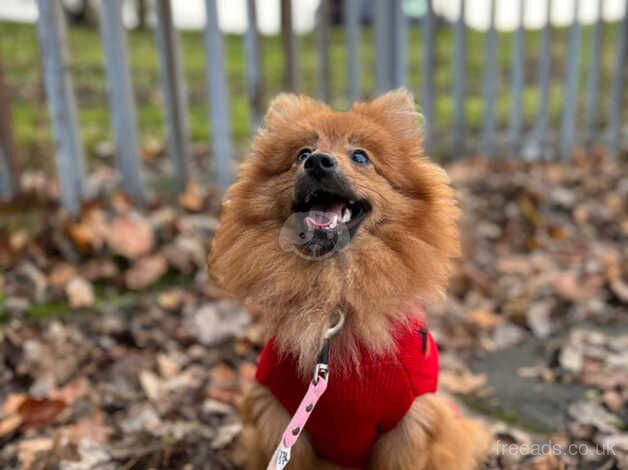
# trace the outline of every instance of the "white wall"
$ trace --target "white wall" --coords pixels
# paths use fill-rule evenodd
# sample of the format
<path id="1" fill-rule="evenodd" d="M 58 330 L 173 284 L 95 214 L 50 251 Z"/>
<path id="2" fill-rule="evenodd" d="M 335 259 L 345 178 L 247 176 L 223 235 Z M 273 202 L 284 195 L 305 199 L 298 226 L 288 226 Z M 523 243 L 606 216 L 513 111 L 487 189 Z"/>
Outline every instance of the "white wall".
<path id="1" fill-rule="evenodd" d="M 177 27 L 184 29 L 201 29 L 205 20 L 204 0 L 177 0 L 172 2 Z M 227 32 L 242 33 L 246 25 L 245 0 L 218 0 L 219 20 L 222 29 Z M 33 22 L 37 17 L 36 0 L 0 0 L 0 19 L 9 19 L 14 21 Z M 265 34 L 277 34 L 280 28 L 279 0 L 257 0 L 260 29 Z M 315 12 L 320 0 L 293 0 L 295 29 L 300 32 L 312 31 L 315 21 Z M 489 19 L 489 0 L 467 0 L 466 5 L 467 24 L 472 28 L 486 30 Z M 496 24 L 499 30 L 513 30 L 516 26 L 518 0 L 497 0 Z M 525 17 L 525 24 L 528 29 L 537 29 L 544 25 L 547 0 L 527 0 L 527 9 Z M 552 22 L 557 25 L 567 25 L 572 21 L 574 0 L 553 0 Z M 606 0 L 603 16 L 606 21 L 616 21 L 623 17 L 626 0 Z M 580 22 L 587 24 L 594 22 L 597 17 L 598 0 L 580 0 Z M 453 21 L 458 15 L 458 0 L 434 0 L 435 11 Z M 131 4 L 127 2 L 125 10 L 125 19 L 128 24 L 134 24 L 134 12 Z"/>
<path id="2" fill-rule="evenodd" d="M 465 9 L 467 24 L 472 28 L 480 30 L 486 30 L 489 23 L 489 10 L 490 0 L 467 0 Z M 496 0 L 496 27 L 500 30 L 512 30 L 516 28 L 518 19 L 518 0 Z M 524 24 L 527 29 L 539 29 L 545 24 L 545 17 L 548 0 L 527 0 L 524 18 Z M 553 24 L 562 26 L 570 24 L 573 18 L 575 0 L 553 0 L 551 16 Z M 599 0 L 580 0 L 580 6 L 579 19 L 582 24 L 592 24 L 597 18 Z M 607 21 L 617 21 L 624 16 L 625 0 L 606 0 L 604 5 L 603 18 Z M 459 14 L 459 2 L 455 0 L 434 0 L 434 7 L 436 11 L 451 20 L 455 20 Z"/>

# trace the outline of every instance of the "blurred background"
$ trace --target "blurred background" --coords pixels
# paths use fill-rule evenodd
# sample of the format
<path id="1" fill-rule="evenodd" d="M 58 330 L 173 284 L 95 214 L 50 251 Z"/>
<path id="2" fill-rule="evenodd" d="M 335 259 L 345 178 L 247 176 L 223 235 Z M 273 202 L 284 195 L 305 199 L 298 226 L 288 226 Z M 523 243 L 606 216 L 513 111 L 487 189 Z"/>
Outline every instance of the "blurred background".
<path id="1" fill-rule="evenodd" d="M 626 60 L 628 56 L 628 10 L 626 0 L 128 0 L 3 0 L 0 5 L 0 466 L 4 468 L 238 468 L 230 449 L 241 428 L 236 406 L 252 381 L 263 338 L 257 316 L 222 298 L 207 276 L 205 262 L 224 189 L 230 184 L 272 97 L 281 91 L 305 92 L 341 109 L 402 85 L 412 91 L 422 116 L 426 152 L 447 167 L 462 203 L 465 252 L 446 302 L 430 307 L 430 325 L 443 353 L 441 389 L 490 422 L 499 440 L 487 468 L 628 468 L 628 208 Z"/>

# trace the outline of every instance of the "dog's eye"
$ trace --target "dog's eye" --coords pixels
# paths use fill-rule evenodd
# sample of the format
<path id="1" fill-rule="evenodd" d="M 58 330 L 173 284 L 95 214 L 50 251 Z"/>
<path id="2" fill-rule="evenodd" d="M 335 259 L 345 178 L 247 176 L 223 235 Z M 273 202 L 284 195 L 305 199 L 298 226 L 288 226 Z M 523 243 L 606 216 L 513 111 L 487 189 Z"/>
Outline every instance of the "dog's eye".
<path id="1" fill-rule="evenodd" d="M 312 149 L 308 148 L 304 148 L 300 150 L 297 155 L 297 161 L 302 162 L 300 161 L 304 161 L 307 158 L 312 154 Z"/>
<path id="2" fill-rule="evenodd" d="M 370 162 L 367 154 L 364 150 L 361 150 L 357 149 L 359 150 L 354 150 L 351 155 L 352 160 L 358 164 L 363 165 L 365 165 Z"/>

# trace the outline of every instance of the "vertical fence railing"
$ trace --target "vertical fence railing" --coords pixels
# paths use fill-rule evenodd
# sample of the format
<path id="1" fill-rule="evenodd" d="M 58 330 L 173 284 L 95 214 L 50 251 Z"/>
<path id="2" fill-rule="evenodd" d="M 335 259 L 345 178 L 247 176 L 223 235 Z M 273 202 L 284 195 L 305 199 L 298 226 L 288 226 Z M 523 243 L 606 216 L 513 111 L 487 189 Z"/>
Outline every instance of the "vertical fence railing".
<path id="1" fill-rule="evenodd" d="M 585 116 L 586 142 L 587 147 L 591 147 L 594 141 L 599 113 L 599 95 L 601 63 L 603 32 L 604 24 L 602 15 L 604 10 L 605 0 L 598 0 L 597 19 L 591 37 L 589 72 L 587 82 L 587 95 Z"/>
<path id="2" fill-rule="evenodd" d="M 465 16 L 466 4 L 465 0 L 459 0 L 459 6 L 458 17 L 454 26 L 454 47 L 453 70 L 454 83 L 453 90 L 454 105 L 453 128 L 454 135 L 453 150 L 456 159 L 464 151 L 465 141 L 465 99 L 466 77 L 466 25 Z"/>
<path id="3" fill-rule="evenodd" d="M 512 101 L 510 121 L 510 139 L 511 151 L 513 155 L 517 155 L 521 149 L 521 136 L 523 124 L 523 94 L 525 75 L 525 42 L 526 34 L 524 26 L 524 21 L 526 9 L 526 0 L 518 0 L 517 11 L 518 22 L 516 31 L 514 35 L 514 52 L 512 60 Z"/>
<path id="4" fill-rule="evenodd" d="M 579 19 L 580 4 L 580 0 L 573 0 L 573 18 L 569 33 L 569 42 L 567 54 L 565 93 L 563 100 L 564 104 L 559 151 L 560 158 L 565 159 L 569 157 L 575 144 L 577 118 L 578 98 L 579 77 L 581 46 L 581 27 Z"/>
<path id="5" fill-rule="evenodd" d="M 13 133 L 11 106 L 9 92 L 5 81 L 4 66 L 0 62 L 0 200 L 7 200 L 13 197 L 17 193 L 19 186 L 19 176 L 17 154 L 17 148 Z"/>
<path id="6" fill-rule="evenodd" d="M 155 3 L 157 22 L 156 34 L 159 52 L 162 86 L 165 101 L 167 128 L 167 149 L 174 171 L 177 189 L 181 192 L 185 187 L 189 177 L 188 165 L 189 157 L 189 143 L 187 95 L 181 60 L 179 37 L 174 25 L 171 0 L 160 0 Z"/>
<path id="7" fill-rule="evenodd" d="M 264 91 L 263 76 L 263 72 L 261 59 L 262 55 L 258 27 L 257 8 L 255 0 L 247 0 L 246 6 L 247 10 L 247 26 L 245 34 L 246 81 L 251 113 L 251 129 L 254 133 L 261 124 L 263 113 L 263 95 Z"/>
<path id="8" fill-rule="evenodd" d="M 299 79 L 297 55 L 297 44 L 293 24 L 293 15 L 292 0 L 281 0 L 280 5 L 281 25 L 282 45 L 283 51 L 285 87 L 288 91 L 297 92 L 299 85 Z"/>
<path id="9" fill-rule="evenodd" d="M 391 0 L 383 2 L 374 2 L 375 24 L 376 62 L 376 91 L 381 93 L 404 85 L 407 65 L 407 20 L 403 13 L 401 0 Z"/>
<path id="10" fill-rule="evenodd" d="M 210 108 L 213 151 L 213 160 L 219 186 L 224 189 L 230 184 L 233 178 L 232 159 L 232 152 L 231 113 L 230 113 L 226 75 L 223 38 L 219 27 L 216 0 L 206 0 L 206 16 L 205 39 L 207 58 L 208 91 Z"/>
<path id="11" fill-rule="evenodd" d="M 55 151 L 57 171 L 61 184 L 61 198 L 63 206 L 72 214 L 78 213 L 81 201 L 85 195 L 84 148 L 79 129 L 77 107 L 70 72 L 64 16 L 60 1 L 38 0 L 39 17 L 38 24 L 46 90 L 56 147 Z"/>
<path id="12" fill-rule="evenodd" d="M 394 41 L 392 55 L 394 59 L 394 72 L 392 86 L 394 88 L 400 87 L 406 85 L 407 69 L 407 51 L 408 21 L 403 9 L 403 0 L 394 0 L 393 12 L 391 13 L 392 25 L 392 34 L 394 34 Z"/>
<path id="13" fill-rule="evenodd" d="M 609 152 L 614 157 L 618 157 L 621 149 L 622 134 L 622 130 L 625 125 L 623 114 L 625 109 L 624 104 L 625 91 L 626 83 L 628 47 L 628 5 L 625 5 L 624 15 L 621 21 L 617 42 L 616 62 L 611 93 L 611 98 L 609 118 L 610 125 Z"/>
<path id="14" fill-rule="evenodd" d="M 538 81 L 539 95 L 539 107 L 532 138 L 531 149 L 529 156 L 536 159 L 545 157 L 547 150 L 547 129 L 549 121 L 549 108 L 551 71 L 552 23 L 551 25 L 552 5 L 552 0 L 546 0 L 545 24 L 543 29 L 542 36 L 541 51 L 539 65 L 539 77 Z"/>
<path id="15" fill-rule="evenodd" d="M 497 32 L 495 23 L 496 11 L 496 0 L 489 0 L 489 27 L 486 36 L 485 50 L 486 58 L 484 84 L 484 114 L 483 147 L 484 153 L 490 158 L 494 157 L 495 151 L 495 136 L 496 124 L 495 119 L 496 107 L 496 103 L 498 92 L 498 72 L 499 74 L 497 59 Z"/>
<path id="16" fill-rule="evenodd" d="M 379 95 L 392 87 L 390 76 L 392 70 L 390 53 L 392 48 L 391 46 L 390 21 L 390 2 L 374 2 L 374 12 L 375 16 L 374 20 L 375 36 L 375 52 L 376 68 L 375 72 L 376 80 L 376 91 Z"/>
<path id="17" fill-rule="evenodd" d="M 126 34 L 122 21 L 121 4 L 115 0 L 107 0 L 102 2 L 101 27 L 102 38 L 105 54 L 106 69 L 112 119 L 116 140 L 116 161 L 122 177 L 122 185 L 125 191 L 138 201 L 144 201 L 144 196 L 139 155 L 140 149 L 137 132 L 137 122 L 134 93 L 131 81 Z"/>
<path id="18" fill-rule="evenodd" d="M 319 8 L 319 14 L 317 31 L 318 47 L 318 97 L 327 103 L 331 100 L 331 76 L 330 53 L 330 0 L 321 0 Z"/>
<path id="19" fill-rule="evenodd" d="M 348 83 L 347 96 L 350 101 L 358 101 L 361 97 L 361 88 L 360 71 L 361 67 L 360 54 L 360 9 L 360 0 L 345 0 L 344 19 L 346 39 L 347 59 L 347 69 Z"/>
<path id="20" fill-rule="evenodd" d="M 427 152 L 431 151 L 432 146 L 433 122 L 435 117 L 434 110 L 435 93 L 434 80 L 435 52 L 435 20 L 432 0 L 426 0 L 426 12 L 423 21 L 423 59 L 422 82 L 423 86 L 421 95 L 423 103 L 422 110 L 423 114 L 424 146 Z"/>

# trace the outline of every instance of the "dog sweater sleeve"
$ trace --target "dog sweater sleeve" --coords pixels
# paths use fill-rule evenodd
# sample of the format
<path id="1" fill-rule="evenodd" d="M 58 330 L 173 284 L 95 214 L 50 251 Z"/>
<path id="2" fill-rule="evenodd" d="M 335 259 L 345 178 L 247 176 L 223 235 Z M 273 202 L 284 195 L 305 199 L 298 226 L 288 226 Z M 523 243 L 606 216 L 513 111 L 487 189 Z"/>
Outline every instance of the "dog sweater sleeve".
<path id="1" fill-rule="evenodd" d="M 389 387 L 382 403 L 384 413 L 379 424 L 380 430 L 385 432 L 395 427 L 412 405 L 416 397 L 428 393 L 434 393 L 437 389 L 438 379 L 439 361 L 437 344 L 430 333 L 421 323 L 417 323 L 397 337 L 398 347 L 398 366 L 389 372 L 394 372 L 396 379 Z"/>

